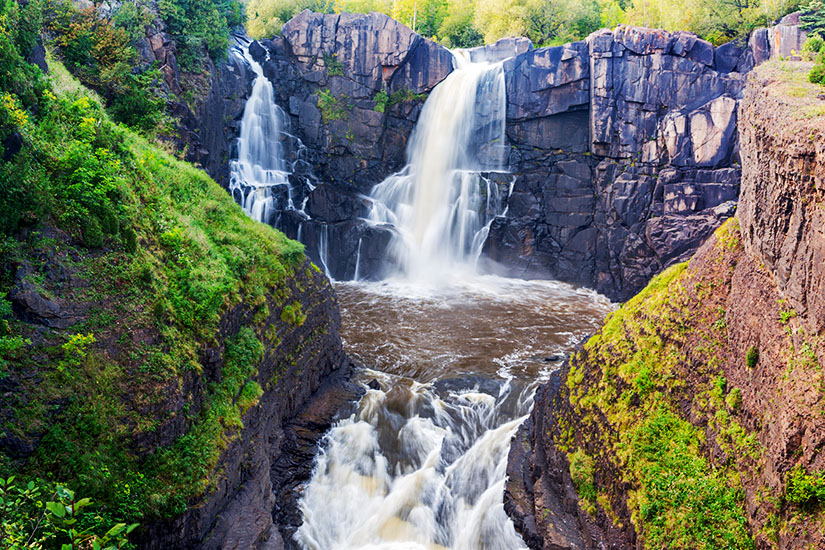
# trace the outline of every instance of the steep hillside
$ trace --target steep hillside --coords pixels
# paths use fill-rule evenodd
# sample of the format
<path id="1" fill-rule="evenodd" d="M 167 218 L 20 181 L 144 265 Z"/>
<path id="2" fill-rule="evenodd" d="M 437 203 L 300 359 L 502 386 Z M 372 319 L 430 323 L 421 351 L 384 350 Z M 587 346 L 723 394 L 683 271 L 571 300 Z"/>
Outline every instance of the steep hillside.
<path id="1" fill-rule="evenodd" d="M 508 510 L 532 548 L 591 548 L 605 542 L 609 547 L 678 548 L 809 548 L 823 545 L 822 506 L 825 502 L 822 448 L 825 436 L 821 420 L 825 399 L 822 282 L 825 275 L 822 194 L 825 177 L 825 106 L 815 87 L 805 83 L 806 64 L 775 61 L 759 67 L 750 78 L 741 107 L 739 128 L 743 166 L 742 194 L 737 217 L 724 224 L 689 262 L 669 268 L 609 318 L 603 329 L 581 347 L 554 381 L 540 391 L 532 417 L 521 429 L 511 451 L 506 499 Z"/>
<path id="2" fill-rule="evenodd" d="M 53 60 L 49 79 L 21 56 L 34 40 L 12 24 L 21 15 L 12 2 L 0 19 L 0 97 L 0 192 L 0 394 L 0 477 L 45 478 L 60 482 L 95 501 L 100 517 L 142 524 L 133 537 L 144 548 L 253 548 L 266 541 L 277 545 L 277 532 L 270 538 L 274 503 L 272 469 L 287 438 L 285 426 L 330 375 L 348 365 L 338 334 L 340 319 L 330 283 L 304 256 L 301 245 L 246 217 L 228 195 L 203 172 L 179 161 L 122 126 L 115 125 L 89 93 Z"/>

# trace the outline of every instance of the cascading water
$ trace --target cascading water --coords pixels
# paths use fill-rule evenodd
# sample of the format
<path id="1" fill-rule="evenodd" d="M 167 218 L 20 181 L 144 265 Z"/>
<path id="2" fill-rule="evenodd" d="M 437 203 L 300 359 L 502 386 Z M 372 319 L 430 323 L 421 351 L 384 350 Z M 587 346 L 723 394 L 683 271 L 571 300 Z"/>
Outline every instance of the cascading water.
<path id="1" fill-rule="evenodd" d="M 293 208 L 290 185 L 283 144 L 283 131 L 285 115 L 275 102 L 272 83 L 264 76 L 262 66 L 254 60 L 247 49 L 243 49 L 243 56 L 256 75 L 251 94 L 245 105 L 238 145 L 238 158 L 230 163 L 230 192 L 250 217 L 264 223 L 273 223 L 272 215 L 276 209 Z"/>
<path id="2" fill-rule="evenodd" d="M 389 251 L 401 275 L 414 278 L 452 271 L 459 266 L 473 265 L 480 254 L 492 217 L 501 213 L 498 187 L 482 176 L 482 172 L 503 171 L 506 167 L 507 151 L 505 141 L 506 93 L 502 63 L 471 62 L 468 52 L 459 50 L 454 53 L 454 71 L 432 91 L 424 106 L 408 146 L 406 167 L 374 187 L 371 194 L 373 201 L 370 218 L 373 222 L 391 224 L 397 232 Z"/>
<path id="3" fill-rule="evenodd" d="M 517 550 L 526 547 L 502 509 L 508 451 L 512 435 L 528 413 L 536 387 L 554 364 L 543 360 L 569 350 L 600 321 L 610 304 L 591 293 L 550 282 L 514 281 L 476 274 L 474 268 L 493 218 L 506 212 L 507 189 L 502 177 L 489 174 L 506 171 L 504 72 L 501 63 L 472 62 L 468 52 L 454 51 L 454 71 L 430 93 L 408 146 L 406 168 L 372 188 L 369 222 L 394 227 L 388 258 L 399 276 L 380 282 L 336 283 L 342 311 L 344 341 L 350 354 L 379 370 L 361 371 L 359 381 L 369 388 L 354 414 L 328 431 L 300 504 L 304 520 L 293 541 L 306 550 Z M 244 48 L 241 52 L 257 76 L 243 116 L 238 159 L 231 164 L 230 191 L 251 217 L 275 226 L 288 209 L 299 241 L 305 234 L 315 244 L 316 262 L 329 277 L 332 249 L 329 224 L 312 221 L 303 210 L 314 185 L 289 186 L 297 165 L 285 162 L 284 140 L 301 143 L 283 130 L 288 118 L 275 104 L 272 84 L 265 78 L 261 67 Z M 366 258 L 375 253 L 361 234 L 355 253 L 355 280 L 359 279 L 363 245 Z"/>
<path id="4" fill-rule="evenodd" d="M 342 334 L 350 354 L 377 369 L 360 373 L 360 381 L 369 385 L 356 413 L 331 428 L 318 457 L 312 480 L 303 491 L 301 506 L 304 522 L 295 537 L 304 550 L 519 550 L 526 547 L 502 508 L 510 440 L 530 409 L 537 384 L 558 364 L 560 353 L 569 352 L 582 337 L 594 329 L 611 304 L 594 293 L 553 282 L 527 282 L 486 276 L 469 278 L 439 287 L 407 281 L 336 284 L 344 322 Z"/>

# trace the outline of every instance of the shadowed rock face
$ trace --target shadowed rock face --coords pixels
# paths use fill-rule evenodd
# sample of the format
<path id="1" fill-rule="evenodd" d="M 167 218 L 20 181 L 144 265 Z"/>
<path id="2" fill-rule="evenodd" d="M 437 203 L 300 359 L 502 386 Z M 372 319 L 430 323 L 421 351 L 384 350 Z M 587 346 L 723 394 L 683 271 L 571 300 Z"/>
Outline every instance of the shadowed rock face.
<path id="1" fill-rule="evenodd" d="M 821 450 L 825 437 L 820 417 L 825 349 L 817 337 L 825 327 L 825 213 L 822 208 L 825 165 L 825 117 L 812 117 L 806 108 L 820 108 L 814 84 L 805 94 L 788 95 L 786 70 L 806 74 L 809 66 L 789 63 L 781 68 L 766 65 L 755 69 L 743 94 L 739 115 L 745 123 L 739 127 L 742 164 L 742 192 L 737 216 L 699 248 L 676 283 L 658 287 L 655 283 L 612 317 L 619 320 L 618 334 L 630 344 L 625 360 L 635 353 L 651 354 L 656 364 L 666 363 L 668 352 L 678 356 L 673 376 L 679 388 L 664 389 L 664 382 L 656 385 L 679 416 L 702 432 L 702 455 L 714 468 L 729 469 L 728 479 L 741 478 L 741 512 L 755 548 L 793 549 L 824 546 L 825 539 L 819 515 L 805 512 L 790 497 L 789 472 L 798 466 L 811 473 L 823 471 Z M 641 487 L 617 441 L 634 428 L 609 399 L 598 399 L 600 382 L 609 379 L 616 396 L 625 395 L 640 367 L 630 367 L 625 374 L 611 361 L 625 353 L 604 330 L 580 348 L 536 395 L 532 413 L 519 430 L 510 449 L 504 506 L 531 549 L 642 548 L 646 520 L 639 513 L 639 503 L 628 496 Z M 712 378 L 722 376 L 729 396 L 735 390 L 742 402 L 721 404 L 747 436 L 758 442 L 759 451 L 749 457 L 745 446 L 728 446 L 719 426 L 698 403 Z M 593 459 L 593 484 L 601 498 L 589 514 L 583 511 L 571 477 L 568 457 L 579 449 Z M 681 297 L 675 302 L 648 300 L 655 292 Z M 650 343 L 656 338 L 673 343 L 664 349 Z M 670 315 L 679 324 L 677 331 L 664 320 Z M 632 405 L 634 412 L 648 410 L 638 400 Z M 747 360 L 751 349 L 758 351 L 754 363 Z M 667 517 L 671 510 L 659 510 L 660 517 Z M 767 501 L 766 494 L 782 497 Z"/>
<path id="2" fill-rule="evenodd" d="M 614 299 L 626 299 L 640 289 L 650 277 L 672 263 L 688 258 L 711 231 L 734 212 L 740 177 L 737 135 L 737 109 L 747 74 L 756 63 L 780 54 L 805 37 L 790 18 L 777 27 L 756 31 L 749 39 L 716 47 L 692 34 L 626 27 L 596 32 L 586 40 L 557 47 L 534 49 L 527 39 L 509 39 L 470 51 L 471 58 L 504 60 L 507 91 L 507 132 L 512 176 L 501 184 L 513 186 L 506 215 L 493 220 L 482 258 L 489 269 L 511 276 L 558 279 L 594 288 Z M 358 251 L 367 252 L 366 265 L 358 265 L 359 277 L 380 278 L 387 266 L 382 259 L 393 228 L 367 225 L 361 220 L 369 204 L 363 197 L 376 184 L 404 165 L 406 146 L 426 96 L 453 68 L 450 52 L 382 14 L 323 15 L 305 11 L 285 25 L 282 36 L 252 44 L 250 50 L 275 86 L 276 101 L 289 114 L 291 133 L 303 143 L 304 177 L 316 187 L 299 198 L 305 200 L 311 220 L 287 211 L 270 221 L 294 238 L 300 236 L 316 263 L 323 261 L 333 278 L 354 278 Z M 225 182 L 221 170 L 212 171 Z"/>

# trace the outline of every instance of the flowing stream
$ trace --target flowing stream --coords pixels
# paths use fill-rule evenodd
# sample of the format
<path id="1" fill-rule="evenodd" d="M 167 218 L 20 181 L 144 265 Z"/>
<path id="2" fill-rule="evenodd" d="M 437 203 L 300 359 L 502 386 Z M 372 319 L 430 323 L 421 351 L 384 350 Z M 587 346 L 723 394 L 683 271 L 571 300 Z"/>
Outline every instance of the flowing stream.
<path id="1" fill-rule="evenodd" d="M 584 336 L 593 332 L 612 305 L 595 293 L 554 282 L 532 282 L 477 275 L 452 284 L 435 286 L 400 280 L 371 283 L 348 282 L 335 284 L 342 312 L 344 341 L 349 354 L 375 369 L 360 373 L 360 382 L 371 385 L 354 415 L 338 423 L 326 436 L 314 472 L 301 501 L 304 523 L 296 535 L 304 549 L 323 550 L 383 549 L 388 550 L 448 549 L 463 550 L 513 550 L 525 547 L 503 509 L 503 493 L 510 440 L 530 409 L 535 389 Z"/>
<path id="2" fill-rule="evenodd" d="M 525 547 L 502 507 L 510 440 L 530 409 L 536 388 L 581 338 L 594 331 L 612 305 L 597 294 L 554 282 L 528 282 L 475 274 L 475 265 L 492 218 L 503 213 L 503 201 L 484 173 L 506 170 L 504 74 L 500 63 L 471 62 L 467 52 L 455 52 L 454 71 L 432 91 L 424 106 L 408 148 L 408 166 L 372 189 L 372 222 L 392 224 L 397 232 L 389 250 L 396 267 L 395 276 L 382 282 L 341 282 L 336 285 L 342 312 L 344 342 L 350 354 L 372 368 L 359 375 L 367 390 L 353 416 L 339 422 L 326 436 L 300 504 L 304 521 L 295 538 L 306 550 L 407 550 L 440 549 L 469 550 L 517 550 Z"/>
<path id="3" fill-rule="evenodd" d="M 582 338 L 593 332 L 613 305 L 595 293 L 554 282 L 519 281 L 478 274 L 475 266 L 493 218 L 506 214 L 506 177 L 489 175 L 507 171 L 505 82 L 501 64 L 471 58 L 468 51 L 455 51 L 453 72 L 430 93 L 409 143 L 406 168 L 372 188 L 369 222 L 395 228 L 387 258 L 394 268 L 390 280 L 358 283 L 361 241 L 356 252 L 355 282 L 335 283 L 343 319 L 343 340 L 349 354 L 371 368 L 356 375 L 367 390 L 352 416 L 337 423 L 325 437 L 300 502 L 304 522 L 294 537 L 305 550 L 517 550 L 525 546 L 502 508 L 509 441 L 530 410 L 536 388 Z M 291 189 L 283 142 L 287 139 L 285 114 L 274 102 L 273 87 L 245 48 L 240 52 L 257 75 L 243 115 L 237 160 L 231 163 L 230 192 L 252 218 L 272 225 L 275 211 L 292 210 L 307 220 L 306 214 L 292 205 L 315 188 Z M 330 249 L 327 225 L 316 235 L 321 267 L 327 274 Z"/>

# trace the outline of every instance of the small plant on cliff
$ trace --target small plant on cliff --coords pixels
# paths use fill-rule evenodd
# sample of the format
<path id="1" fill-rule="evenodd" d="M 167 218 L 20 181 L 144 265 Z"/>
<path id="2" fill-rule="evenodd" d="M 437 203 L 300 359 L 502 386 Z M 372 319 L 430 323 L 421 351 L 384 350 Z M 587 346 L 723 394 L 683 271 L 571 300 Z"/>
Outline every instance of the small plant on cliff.
<path id="1" fill-rule="evenodd" d="M 327 69 L 328 76 L 343 76 L 343 66 L 342 62 L 338 60 L 336 52 L 331 55 L 327 54 L 323 55 L 324 63 Z"/>
<path id="2" fill-rule="evenodd" d="M 740 388 L 733 388 L 730 392 L 725 399 L 726 404 L 729 410 L 733 412 L 737 411 L 740 407 L 742 402 L 742 397 Z"/>
<path id="3" fill-rule="evenodd" d="M 579 496 L 582 508 L 590 515 L 595 515 L 596 511 L 596 504 L 597 492 L 594 483 L 594 468 L 593 459 L 585 453 L 584 449 L 580 449 L 568 455 L 569 460 L 570 474 Z"/>
<path id="4" fill-rule="evenodd" d="M 374 111 L 384 113 L 388 103 L 389 97 L 386 91 L 383 89 L 376 93 L 373 99 L 374 101 Z"/>
<path id="5" fill-rule="evenodd" d="M 746 356 L 746 363 L 749 368 L 754 368 L 759 360 L 759 352 L 758 348 L 754 346 L 750 346 L 747 351 Z"/>
<path id="6" fill-rule="evenodd" d="M 330 90 L 326 89 L 320 91 L 318 95 L 318 106 L 321 111 L 322 119 L 325 124 L 335 120 L 343 120 L 347 118 L 348 112 L 347 104 L 343 98 L 334 96 Z"/>
<path id="7" fill-rule="evenodd" d="M 787 502 L 801 506 L 806 508 L 810 508 L 825 501 L 825 475 L 821 472 L 814 474 L 808 474 L 801 465 L 797 465 L 786 475 L 786 487 L 785 498 Z"/>
<path id="8" fill-rule="evenodd" d="M 302 304 L 296 301 L 284 307 L 280 317 L 283 322 L 296 326 L 302 326 L 306 319 L 306 315 L 302 310 Z"/>

